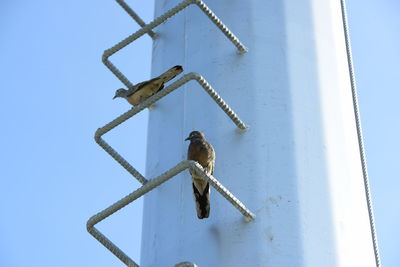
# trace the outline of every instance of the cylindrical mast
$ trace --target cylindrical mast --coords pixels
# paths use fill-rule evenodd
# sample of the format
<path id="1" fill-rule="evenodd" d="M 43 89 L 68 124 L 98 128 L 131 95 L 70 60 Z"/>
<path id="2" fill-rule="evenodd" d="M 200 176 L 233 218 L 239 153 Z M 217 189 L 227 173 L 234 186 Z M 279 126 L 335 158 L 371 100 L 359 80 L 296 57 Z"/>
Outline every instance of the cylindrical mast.
<path id="1" fill-rule="evenodd" d="M 199 72 L 250 127 L 246 132 L 238 131 L 226 115 L 195 82 L 190 82 L 157 103 L 154 109 L 150 110 L 146 177 L 157 176 L 186 158 L 188 144 L 184 140 L 192 130 L 203 131 L 216 150 L 216 163 L 214 176 L 256 214 L 256 221 L 244 223 L 243 216 L 215 191 L 211 188 L 211 214 L 209 219 L 197 220 L 190 176 L 187 171 L 145 195 L 143 226 L 141 266 L 170 266 L 183 261 L 195 262 L 199 267 L 288 266 L 376 266 L 359 147 L 340 4 L 340 0 L 276 1 L 249 0 L 245 1 L 222 0 L 205 2 L 250 50 L 244 54 L 238 54 L 236 49 L 213 23 L 193 4 L 154 30 L 159 36 L 154 42 L 152 70 L 154 77 L 174 65 L 182 65 L 186 72 Z M 180 2 L 180 0 L 159 1 L 155 4 L 155 16 L 160 15 Z"/>

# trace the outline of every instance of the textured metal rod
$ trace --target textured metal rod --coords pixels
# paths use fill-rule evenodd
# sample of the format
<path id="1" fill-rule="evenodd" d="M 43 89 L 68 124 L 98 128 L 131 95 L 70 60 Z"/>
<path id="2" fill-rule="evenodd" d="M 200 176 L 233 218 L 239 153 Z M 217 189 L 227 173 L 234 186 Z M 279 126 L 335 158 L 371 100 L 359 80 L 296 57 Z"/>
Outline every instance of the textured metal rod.
<path id="1" fill-rule="evenodd" d="M 239 40 L 222 22 L 207 6 L 203 1 L 199 0 L 185 0 L 173 8 L 169 10 L 162 15 L 157 18 L 150 23 L 143 27 L 135 33 L 129 36 L 112 47 L 104 51 L 102 59 L 103 62 L 109 69 L 126 87 L 130 89 L 134 86 L 128 79 L 127 77 L 122 74 L 116 66 L 109 61 L 109 57 L 115 53 L 123 48 L 162 23 L 187 7 L 192 4 L 196 4 L 212 21 L 224 34 L 237 48 L 240 53 L 245 53 L 247 49 Z"/>
<path id="2" fill-rule="evenodd" d="M 190 169 L 200 175 L 204 179 L 210 182 L 212 186 L 240 212 L 245 216 L 247 222 L 254 220 L 255 216 L 251 211 L 247 209 L 243 203 L 239 200 L 215 178 L 211 175 L 206 174 L 200 164 L 194 161 L 186 160 L 179 163 L 169 170 L 155 178 L 150 180 L 142 186 L 136 190 L 90 218 L 87 223 L 87 231 L 123 262 L 128 266 L 139 266 L 120 249 L 116 245 L 97 229 L 94 226 L 103 220 L 153 189 L 172 178 L 186 169 Z"/>
<path id="3" fill-rule="evenodd" d="M 206 91 L 214 100 L 224 111 L 240 129 L 244 130 L 248 128 L 249 127 L 244 124 L 237 115 L 229 106 L 218 94 L 204 78 L 200 75 L 192 72 L 193 73 L 189 73 L 190 77 L 191 78 L 196 80 Z"/>
<path id="4" fill-rule="evenodd" d="M 372 237 L 376 266 L 379 267 L 381 266 L 380 261 L 379 249 L 378 244 L 375 226 L 373 208 L 368 175 L 366 158 L 363 139 L 361 121 L 358 101 L 357 94 L 357 90 L 353 64 L 351 50 L 351 45 L 347 19 L 346 7 L 345 0 L 340 0 L 341 6 L 343 24 L 345 36 L 346 50 L 347 54 L 349 74 L 350 76 L 351 87 L 355 117 L 357 132 L 359 146 L 362 169 L 363 174 L 365 191 L 370 222 L 371 233 Z"/>
<path id="5" fill-rule="evenodd" d="M 87 231 L 102 244 L 118 258 L 122 261 L 125 265 L 135 267 L 140 267 L 133 260 L 120 249 L 111 241 L 98 230 L 94 227 L 91 225 L 87 224 Z"/>
<path id="6" fill-rule="evenodd" d="M 146 25 L 144 21 L 136 14 L 124 0 L 116 0 L 116 1 L 131 17 L 142 27 L 144 27 Z M 156 38 L 156 34 L 152 31 L 150 29 L 150 31 L 146 33 L 153 39 L 155 39 Z"/>
<path id="7" fill-rule="evenodd" d="M 175 264 L 174 267 L 197 267 L 197 265 L 193 263 L 189 262 L 180 262 L 182 263 Z"/>
<path id="8" fill-rule="evenodd" d="M 220 30 L 224 33 L 227 38 L 233 42 L 233 43 L 237 48 L 239 53 L 246 53 L 248 50 L 239 40 L 222 22 L 206 5 L 203 1 L 199 0 L 194 0 L 194 3 L 205 13 Z"/>
<path id="9" fill-rule="evenodd" d="M 110 155 L 122 166 L 133 176 L 142 184 L 146 183 L 147 179 L 142 175 L 130 164 L 116 151 L 105 141 L 100 137 L 96 138 L 95 138 L 97 143 Z"/>

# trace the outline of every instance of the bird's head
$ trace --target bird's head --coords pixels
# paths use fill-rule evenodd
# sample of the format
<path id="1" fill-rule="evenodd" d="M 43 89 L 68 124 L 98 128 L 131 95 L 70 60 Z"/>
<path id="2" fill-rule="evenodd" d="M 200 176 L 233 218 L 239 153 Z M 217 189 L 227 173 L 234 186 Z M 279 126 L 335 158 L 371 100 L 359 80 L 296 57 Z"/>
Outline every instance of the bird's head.
<path id="1" fill-rule="evenodd" d="M 185 141 L 190 140 L 190 141 L 195 140 L 200 140 L 205 139 L 205 135 L 202 132 L 198 131 L 193 131 L 188 135 L 190 136 L 186 138 Z"/>
<path id="2" fill-rule="evenodd" d="M 126 96 L 126 92 L 128 91 L 122 88 L 119 88 L 121 89 L 116 90 L 115 95 L 113 98 L 114 99 L 118 97 L 121 97 L 125 98 Z"/>

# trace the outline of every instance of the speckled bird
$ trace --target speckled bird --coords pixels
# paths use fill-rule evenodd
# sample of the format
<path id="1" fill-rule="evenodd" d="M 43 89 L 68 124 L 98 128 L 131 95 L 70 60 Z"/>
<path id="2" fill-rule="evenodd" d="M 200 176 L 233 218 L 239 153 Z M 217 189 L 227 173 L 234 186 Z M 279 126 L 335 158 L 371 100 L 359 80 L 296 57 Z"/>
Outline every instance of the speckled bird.
<path id="1" fill-rule="evenodd" d="M 127 90 L 122 88 L 116 90 L 115 96 L 112 98 L 114 99 L 119 97 L 124 98 L 132 105 L 135 106 L 164 88 L 164 84 L 180 74 L 183 70 L 182 66 L 176 65 L 165 72 L 159 76 L 150 80 L 139 83 L 135 85 L 131 88 Z"/>
<path id="2" fill-rule="evenodd" d="M 211 144 L 206 141 L 204 133 L 197 131 L 192 131 L 189 136 L 189 137 L 184 140 L 190 140 L 187 156 L 188 160 L 193 160 L 198 162 L 203 168 L 206 173 L 210 175 L 214 174 L 215 158 L 216 158 L 214 149 Z M 204 180 L 199 176 L 194 173 L 191 173 L 197 214 L 198 218 L 201 219 L 208 218 L 210 213 L 210 187 L 208 182 Z"/>

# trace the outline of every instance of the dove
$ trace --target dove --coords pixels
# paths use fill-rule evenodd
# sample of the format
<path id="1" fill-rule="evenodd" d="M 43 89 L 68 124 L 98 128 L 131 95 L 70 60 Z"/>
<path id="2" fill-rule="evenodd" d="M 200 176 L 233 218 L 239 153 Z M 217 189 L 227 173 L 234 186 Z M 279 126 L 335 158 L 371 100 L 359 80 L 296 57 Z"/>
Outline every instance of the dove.
<path id="1" fill-rule="evenodd" d="M 193 160 L 198 162 L 202 166 L 204 170 L 207 174 L 212 175 L 214 171 L 215 161 L 215 151 L 212 145 L 208 143 L 203 133 L 198 131 L 192 131 L 189 136 L 184 140 L 191 140 L 188 149 L 188 154 L 187 156 L 188 160 Z M 210 186 L 208 181 L 206 181 L 195 173 L 191 173 L 192 178 L 192 182 L 196 206 L 197 216 L 200 219 L 208 218 L 210 213 Z"/>
<path id="2" fill-rule="evenodd" d="M 165 72 L 159 76 L 150 80 L 139 83 L 135 85 L 131 88 L 127 90 L 123 88 L 118 89 L 115 93 L 114 99 L 119 97 L 124 98 L 132 105 L 135 106 L 164 88 L 164 84 L 179 75 L 183 70 L 182 66 L 176 65 Z"/>

